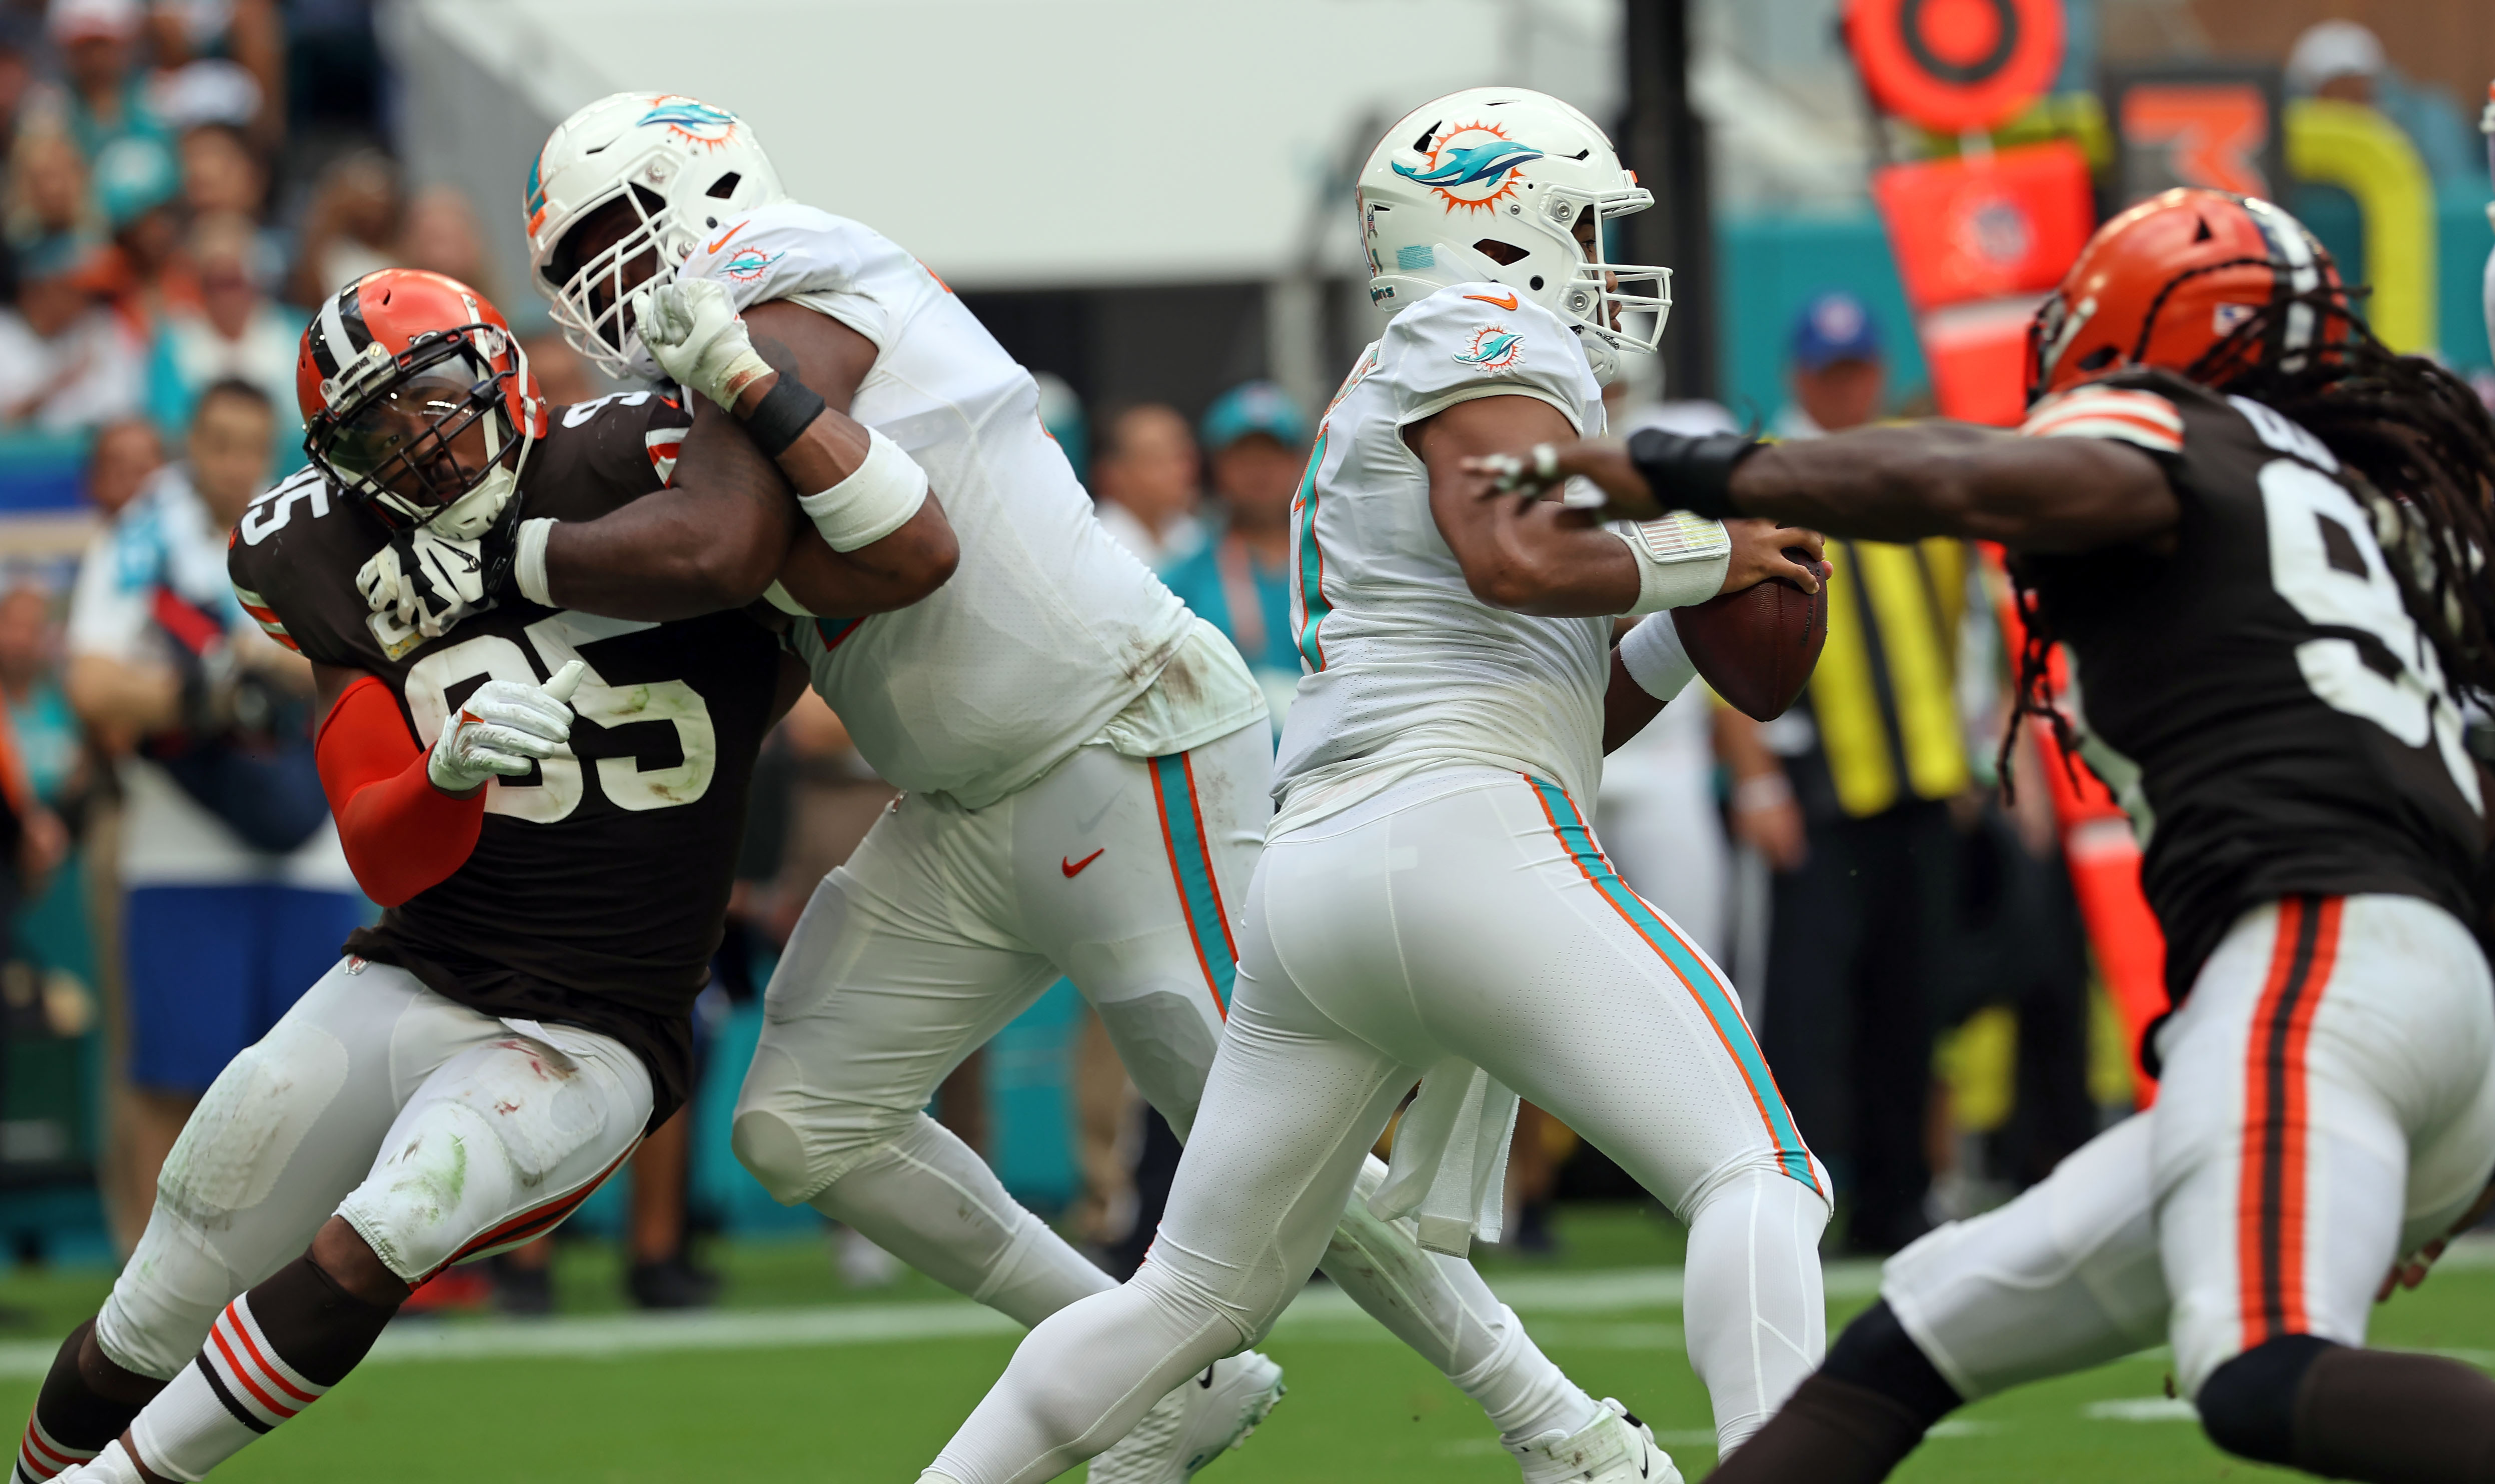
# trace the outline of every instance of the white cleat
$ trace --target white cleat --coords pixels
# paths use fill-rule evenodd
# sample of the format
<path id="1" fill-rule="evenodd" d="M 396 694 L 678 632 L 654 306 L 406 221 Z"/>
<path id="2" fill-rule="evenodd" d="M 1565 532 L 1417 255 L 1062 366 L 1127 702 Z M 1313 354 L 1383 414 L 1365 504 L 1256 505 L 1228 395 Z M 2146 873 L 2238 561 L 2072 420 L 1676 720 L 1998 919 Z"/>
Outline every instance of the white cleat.
<path id="1" fill-rule="evenodd" d="M 1618 1401 L 1606 1398 L 1596 1420 L 1572 1437 L 1553 1430 L 1525 1447 L 1520 1455 L 1525 1484 L 1684 1484 L 1670 1456 L 1657 1445 L 1650 1429 L 1630 1414 Z"/>
<path id="2" fill-rule="evenodd" d="M 1089 1484 L 1181 1484 L 1242 1442 L 1267 1416 L 1285 1393 L 1280 1367 L 1253 1350 L 1215 1362 L 1205 1372 L 1180 1384 L 1154 1406 L 1124 1438 L 1090 1462 Z"/>

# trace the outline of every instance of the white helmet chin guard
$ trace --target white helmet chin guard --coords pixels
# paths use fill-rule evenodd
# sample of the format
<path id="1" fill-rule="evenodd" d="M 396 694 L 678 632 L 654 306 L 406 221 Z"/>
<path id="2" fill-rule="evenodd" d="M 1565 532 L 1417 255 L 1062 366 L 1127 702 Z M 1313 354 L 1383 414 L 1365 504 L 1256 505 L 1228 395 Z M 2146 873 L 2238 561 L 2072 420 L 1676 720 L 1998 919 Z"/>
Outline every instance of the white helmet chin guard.
<path id="1" fill-rule="evenodd" d="M 625 320 L 623 302 L 634 288 L 667 282 L 701 240 L 722 222 L 786 198 L 778 175 L 748 124 L 725 110 L 683 95 L 616 93 L 578 109 L 551 133 L 530 171 L 525 205 L 533 279 L 570 346 L 610 374 L 659 380 L 662 374 Z M 637 220 L 621 239 L 583 262 L 565 252 L 565 241 L 585 219 L 619 200 L 630 204 Z M 655 271 L 640 279 L 638 260 L 655 253 Z"/>
<path id="2" fill-rule="evenodd" d="M 1581 111 L 1556 99 L 1528 89 L 1486 87 L 1453 93 L 1416 108 L 1389 130 L 1357 177 L 1357 200 L 1374 306 L 1390 316 L 1442 287 L 1466 282 L 1496 281 L 1540 303 L 1577 330 L 1596 376 L 1607 382 L 1617 372 L 1617 352 L 1650 353 L 1657 348 L 1671 303 L 1669 267 L 1610 262 L 1599 225 L 1589 249 L 1575 234 L 1589 211 L 1597 224 L 1648 208 L 1653 199 L 1620 164 L 1608 136 Z"/>

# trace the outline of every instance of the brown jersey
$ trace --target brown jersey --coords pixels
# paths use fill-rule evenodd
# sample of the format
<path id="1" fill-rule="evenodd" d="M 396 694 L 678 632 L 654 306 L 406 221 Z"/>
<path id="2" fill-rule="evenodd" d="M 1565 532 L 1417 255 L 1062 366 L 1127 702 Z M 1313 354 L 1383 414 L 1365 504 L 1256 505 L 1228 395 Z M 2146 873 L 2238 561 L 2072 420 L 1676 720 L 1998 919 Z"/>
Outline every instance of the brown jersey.
<path id="1" fill-rule="evenodd" d="M 405 968 L 445 997 L 495 1017 L 574 1024 L 614 1036 L 644 1058 L 657 1090 L 656 1122 L 681 1104 L 689 1083 L 690 1005 L 706 983 L 723 928 L 753 764 L 773 718 L 781 657 L 777 635 L 741 611 L 661 624 L 550 610 L 513 597 L 428 639 L 371 610 L 354 584 L 359 568 L 387 542 L 386 529 L 308 469 L 258 498 L 236 527 L 229 571 L 245 603 L 273 634 L 317 663 L 377 675 L 395 695 L 416 739 L 429 747 L 451 711 L 487 679 L 539 683 L 575 657 L 586 662 L 568 752 L 523 776 L 489 782 L 480 839 L 460 869 L 349 938 L 347 951 Z M 662 486 L 691 417 L 657 395 L 633 392 L 555 410 L 523 468 L 520 497 L 526 515 L 589 520 Z"/>
<path id="2" fill-rule="evenodd" d="M 2262 403 L 2213 391 L 2163 371 L 2133 371 L 2038 404 L 2024 430 L 2032 436 L 2098 436 L 2132 442 L 2158 456 L 2181 510 L 2171 555 L 2129 544 L 2080 555 L 2025 555 L 2018 565 L 2037 588 L 2044 614 L 2074 659 L 2085 757 L 2124 802 L 2145 843 L 2141 884 L 2168 939 L 2167 988 L 2178 1004 L 2220 939 L 2245 911 L 2291 894 L 2395 893 L 2426 898 L 2473 923 L 2483 835 L 2478 772 L 2461 746 L 2462 721 L 2433 646 L 2410 617 L 2366 507 L 2319 439 Z"/>

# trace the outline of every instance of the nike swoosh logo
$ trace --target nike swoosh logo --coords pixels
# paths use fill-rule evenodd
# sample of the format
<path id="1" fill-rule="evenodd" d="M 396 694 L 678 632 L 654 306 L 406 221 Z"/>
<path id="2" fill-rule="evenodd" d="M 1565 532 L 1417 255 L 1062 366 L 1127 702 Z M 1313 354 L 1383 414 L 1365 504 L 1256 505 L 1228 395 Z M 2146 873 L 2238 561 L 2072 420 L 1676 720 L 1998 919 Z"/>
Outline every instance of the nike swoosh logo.
<path id="1" fill-rule="evenodd" d="M 1516 311 L 1520 306 L 1518 296 L 1512 291 L 1503 297 L 1488 295 L 1467 294 L 1463 297 L 1493 305 L 1506 311 Z"/>
<path id="2" fill-rule="evenodd" d="M 1105 848 L 1100 848 L 1077 862 L 1068 857 L 1062 858 L 1062 869 L 1064 877 L 1069 880 L 1075 877 L 1105 852 Z"/>
<path id="3" fill-rule="evenodd" d="M 706 253 L 713 255 L 719 253 L 724 246 L 746 226 L 749 222 L 740 222 L 718 239 L 707 245 Z M 1512 303 L 1507 307 L 1514 308 Z"/>
<path id="4" fill-rule="evenodd" d="M 1197 1380 L 1199 1387 L 1203 1389 L 1210 1390 L 1214 1383 L 1214 1367 L 1209 1365 L 1206 1371 Z"/>

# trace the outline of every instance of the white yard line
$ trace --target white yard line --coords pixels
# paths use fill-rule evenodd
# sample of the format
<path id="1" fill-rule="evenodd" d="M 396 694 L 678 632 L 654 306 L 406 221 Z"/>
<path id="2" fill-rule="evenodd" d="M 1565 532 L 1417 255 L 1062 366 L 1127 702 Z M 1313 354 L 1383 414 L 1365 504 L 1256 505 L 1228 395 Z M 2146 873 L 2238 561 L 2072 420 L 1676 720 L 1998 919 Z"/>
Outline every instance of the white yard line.
<path id="1" fill-rule="evenodd" d="M 1019 1326 L 992 1310 L 956 1298 L 918 1302 L 808 1307 L 795 1309 L 394 1323 L 382 1337 L 367 1365 L 530 1357 L 605 1359 L 659 1353 L 770 1348 L 815 1348 L 1016 1333 Z M 1501 1299 L 1524 1313 L 1559 1314 L 1605 1314 L 1679 1307 L 1684 1283 L 1679 1268 L 1655 1268 L 1502 1276 L 1494 1285 Z M 1329 1285 L 1309 1288 L 1285 1313 L 1277 1333 L 1312 1338 L 1375 1324 L 1340 1290 Z M 0 1343 L 0 1379 L 37 1379 L 46 1373 L 57 1347 L 57 1340 Z M 1832 1299 L 1855 1299 L 1876 1292 L 1877 1265 L 1847 1261 L 1827 1265 L 1827 1290 Z M 1661 1325 L 1584 1337 L 1597 1345 L 1667 1344 Z"/>

